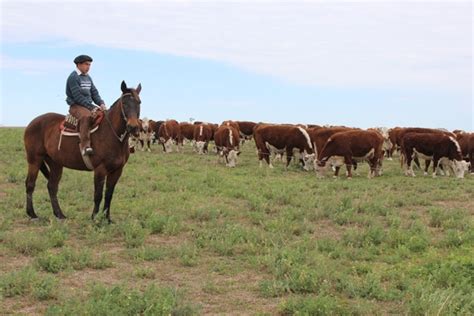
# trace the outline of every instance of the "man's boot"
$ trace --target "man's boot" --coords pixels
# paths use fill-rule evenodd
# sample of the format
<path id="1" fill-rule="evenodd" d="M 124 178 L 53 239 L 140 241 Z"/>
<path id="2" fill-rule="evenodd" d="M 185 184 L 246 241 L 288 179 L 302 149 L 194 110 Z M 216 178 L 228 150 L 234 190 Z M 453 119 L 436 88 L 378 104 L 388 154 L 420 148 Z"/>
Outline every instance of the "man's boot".
<path id="1" fill-rule="evenodd" d="M 80 135 L 80 147 L 82 156 L 87 155 L 92 155 L 93 153 L 93 149 L 91 148 L 90 141 L 90 117 L 82 117 L 79 123 Z"/>

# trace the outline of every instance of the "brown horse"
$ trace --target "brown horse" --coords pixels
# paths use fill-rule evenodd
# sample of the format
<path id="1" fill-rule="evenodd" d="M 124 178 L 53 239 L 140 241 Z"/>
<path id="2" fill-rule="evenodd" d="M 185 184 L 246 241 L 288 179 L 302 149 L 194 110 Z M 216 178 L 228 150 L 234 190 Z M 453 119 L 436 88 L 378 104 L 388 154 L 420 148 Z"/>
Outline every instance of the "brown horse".
<path id="1" fill-rule="evenodd" d="M 90 158 L 94 173 L 94 206 L 92 214 L 92 220 L 97 214 L 102 200 L 104 183 L 106 183 L 105 200 L 103 209 L 106 218 L 110 223 L 110 206 L 115 186 L 121 176 L 123 168 L 129 157 L 129 151 L 128 142 L 129 134 L 138 135 L 140 108 L 140 102 L 139 94 L 141 90 L 141 83 L 136 89 L 130 88 L 122 81 L 121 88 L 122 94 L 106 113 L 96 132 L 91 134 L 91 143 L 94 149 L 94 153 Z M 33 207 L 33 194 L 38 171 L 41 171 L 48 181 L 47 186 L 54 214 L 59 219 L 66 219 L 61 209 L 57 198 L 58 186 L 62 175 L 63 167 L 78 170 L 90 171 L 83 160 L 78 145 L 79 138 L 75 136 L 64 137 L 60 138 L 60 125 L 66 117 L 55 113 L 47 113 L 36 118 L 27 126 L 24 137 L 28 166 L 28 174 L 25 182 L 27 199 L 26 208 L 27 215 L 32 219 L 38 219 Z"/>

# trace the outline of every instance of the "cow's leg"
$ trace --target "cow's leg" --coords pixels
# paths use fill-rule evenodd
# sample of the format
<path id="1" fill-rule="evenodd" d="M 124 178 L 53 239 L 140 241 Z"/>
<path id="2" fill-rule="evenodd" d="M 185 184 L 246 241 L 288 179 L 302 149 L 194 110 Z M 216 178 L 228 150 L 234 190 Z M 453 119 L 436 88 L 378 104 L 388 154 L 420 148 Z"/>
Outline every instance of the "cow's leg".
<path id="1" fill-rule="evenodd" d="M 287 170 L 290 163 L 293 157 L 293 150 L 291 149 L 287 149 L 286 152 L 287 159 L 286 164 L 286 168 L 285 166 L 286 170 Z"/>
<path id="2" fill-rule="evenodd" d="M 110 217 L 110 207 L 112 198 L 116 183 L 117 183 L 121 175 L 123 168 L 124 167 L 122 167 L 118 169 L 109 174 L 108 175 L 106 179 L 106 189 L 105 193 L 104 210 L 105 216 L 109 223 L 113 222 L 112 221 Z"/>
<path id="3" fill-rule="evenodd" d="M 66 219 L 66 217 L 63 213 L 60 207 L 57 196 L 58 188 L 60 179 L 61 179 L 63 168 L 62 166 L 50 160 L 48 164 L 50 171 L 49 177 L 47 185 L 48 191 L 50 198 L 51 203 L 53 210 L 53 214 L 59 219 Z"/>
<path id="4" fill-rule="evenodd" d="M 413 161 L 415 164 L 417 168 L 421 170 L 421 165 L 419 161 L 418 156 L 415 156 L 413 159 Z"/>
<path id="5" fill-rule="evenodd" d="M 470 173 L 473 174 L 474 174 L 474 150 L 471 150 L 471 152 L 469 154 L 470 169 Z"/>
<path id="6" fill-rule="evenodd" d="M 436 178 L 437 175 L 436 175 L 438 167 L 439 159 L 439 158 L 434 156 L 433 159 L 433 172 L 432 177 L 435 178 Z"/>
<path id="7" fill-rule="evenodd" d="M 103 190 L 105 181 L 106 173 L 104 170 L 100 169 L 96 169 L 95 171 L 94 169 L 94 208 L 91 217 L 92 220 L 94 220 L 99 210 L 103 195 Z"/>
<path id="8" fill-rule="evenodd" d="M 424 174 L 425 176 L 428 175 L 428 171 L 431 161 L 432 160 L 425 160 L 425 165 Z"/>
<path id="9" fill-rule="evenodd" d="M 347 172 L 347 177 L 348 179 L 352 179 L 352 157 L 350 156 L 344 156 L 344 162 L 346 166 Z"/>
<path id="10" fill-rule="evenodd" d="M 144 151 L 145 149 L 144 143 L 143 139 L 139 139 L 139 140 L 141 147 L 141 151 Z"/>
<path id="11" fill-rule="evenodd" d="M 413 157 L 412 159 L 413 152 L 409 151 L 406 151 L 404 155 L 404 159 L 406 160 L 406 170 L 405 174 L 408 176 L 416 177 L 415 176 L 415 174 L 413 170 L 412 163 Z"/>
<path id="12" fill-rule="evenodd" d="M 341 166 L 337 165 L 336 167 L 335 165 L 335 169 L 334 178 L 338 178 L 340 169 L 341 169 Z"/>
<path id="13" fill-rule="evenodd" d="M 151 146 L 150 148 L 151 142 L 150 140 L 147 140 L 147 151 L 150 152 L 151 152 Z"/>
<path id="14" fill-rule="evenodd" d="M 28 164 L 28 173 L 25 181 L 26 193 L 26 212 L 29 217 L 33 220 L 37 220 L 38 218 L 34 210 L 33 201 L 33 195 L 36 181 L 38 173 L 42 164 L 42 160 L 37 159 L 39 160 L 35 162 Z"/>

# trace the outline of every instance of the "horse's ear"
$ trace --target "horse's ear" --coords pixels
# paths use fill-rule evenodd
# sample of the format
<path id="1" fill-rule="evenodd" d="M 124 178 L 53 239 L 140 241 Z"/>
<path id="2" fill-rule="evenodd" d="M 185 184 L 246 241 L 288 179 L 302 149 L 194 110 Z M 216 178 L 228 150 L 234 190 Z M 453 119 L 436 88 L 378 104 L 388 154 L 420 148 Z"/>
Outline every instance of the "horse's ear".
<path id="1" fill-rule="evenodd" d="M 136 89 L 137 94 L 139 94 L 142 88 L 141 83 L 139 83 L 138 87 Z"/>
<path id="2" fill-rule="evenodd" d="M 123 93 L 127 93 L 128 89 L 126 84 L 124 80 L 123 80 L 121 84 L 121 89 Z"/>

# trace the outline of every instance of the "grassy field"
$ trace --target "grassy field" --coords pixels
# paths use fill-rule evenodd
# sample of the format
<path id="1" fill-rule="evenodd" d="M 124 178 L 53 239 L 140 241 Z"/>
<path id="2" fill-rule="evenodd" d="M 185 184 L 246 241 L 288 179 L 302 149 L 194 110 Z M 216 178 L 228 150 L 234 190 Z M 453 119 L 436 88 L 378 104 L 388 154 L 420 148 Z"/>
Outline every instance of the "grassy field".
<path id="1" fill-rule="evenodd" d="M 469 315 L 474 313 L 474 176 L 468 174 L 465 179 L 423 177 L 409 178 L 403 176 L 397 159 L 384 162 L 384 176 L 367 180 L 367 165 L 360 166 L 360 174 L 351 180 L 317 179 L 314 173 L 304 172 L 294 165 L 287 171 L 278 162 L 273 170 L 258 167 L 254 143 L 245 143 L 237 169 L 217 165 L 215 155 L 197 156 L 188 146 L 185 153 L 164 154 L 157 145 L 152 153 L 140 152 L 132 155 L 116 188 L 111 211 L 115 224 L 109 225 L 100 220 L 91 222 L 93 187 L 92 173 L 65 170 L 60 186 L 59 199 L 68 220 L 59 223 L 53 216 L 44 177 L 39 176 L 34 197 L 40 222 L 30 222 L 26 216 L 24 184 L 26 165 L 21 129 L 1 128 L 0 133 L 0 311 L 4 313 L 45 314 L 51 315 L 192 314 L 321 314 L 352 314 Z"/>

